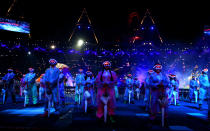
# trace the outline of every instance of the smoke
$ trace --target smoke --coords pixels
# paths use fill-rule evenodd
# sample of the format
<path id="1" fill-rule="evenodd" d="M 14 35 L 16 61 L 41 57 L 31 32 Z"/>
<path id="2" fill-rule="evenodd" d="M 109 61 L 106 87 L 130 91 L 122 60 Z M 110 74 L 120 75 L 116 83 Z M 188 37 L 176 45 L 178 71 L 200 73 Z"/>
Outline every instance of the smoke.
<path id="1" fill-rule="evenodd" d="M 144 82 L 147 75 L 147 70 L 148 72 L 149 68 L 137 67 L 135 72 L 131 72 L 134 74 L 136 74 L 136 76 L 140 82 Z"/>

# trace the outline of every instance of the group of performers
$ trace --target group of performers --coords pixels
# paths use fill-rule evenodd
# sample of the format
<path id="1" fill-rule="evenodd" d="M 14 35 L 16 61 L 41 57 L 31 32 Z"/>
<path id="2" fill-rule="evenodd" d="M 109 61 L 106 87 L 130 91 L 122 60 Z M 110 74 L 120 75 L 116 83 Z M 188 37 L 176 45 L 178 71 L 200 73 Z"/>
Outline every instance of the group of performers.
<path id="1" fill-rule="evenodd" d="M 150 113 L 150 119 L 154 121 L 156 117 L 161 108 L 164 108 L 164 117 L 167 118 L 168 114 L 168 106 L 172 104 L 179 105 L 179 81 L 175 74 L 170 74 L 167 77 L 166 74 L 162 73 L 162 64 L 155 64 L 153 68 L 148 71 L 145 80 L 141 82 L 138 80 L 137 76 L 132 77 L 132 74 L 127 74 L 126 79 L 124 83 L 124 90 L 122 93 L 121 87 L 122 85 L 115 72 L 111 70 L 111 64 L 108 60 L 102 63 L 102 69 L 95 77 L 91 71 L 84 72 L 83 69 L 79 69 L 78 74 L 76 74 L 75 81 L 76 84 L 75 89 L 75 104 L 81 105 L 86 113 L 88 108 L 96 104 L 97 106 L 97 111 L 96 115 L 98 119 L 106 121 L 108 115 L 112 122 L 114 122 L 114 118 L 116 105 L 116 99 L 123 99 L 124 103 L 135 104 L 135 99 L 139 100 L 142 95 L 141 94 L 142 89 L 144 86 L 144 93 L 143 100 L 145 104 L 145 110 Z M 29 68 L 29 72 L 23 76 L 21 80 L 20 93 L 25 96 L 24 102 L 24 106 L 29 106 L 30 100 L 31 99 L 33 105 L 37 105 L 40 100 L 44 99 L 44 112 L 43 117 L 49 116 L 50 109 L 53 105 L 56 114 L 60 114 L 60 111 L 65 105 L 64 83 L 66 78 L 63 72 L 62 68 L 56 68 L 57 61 L 54 59 L 50 59 L 49 62 L 50 66 L 37 80 L 35 71 L 33 68 Z M 197 80 L 194 75 L 190 81 L 190 99 L 195 98 L 195 102 L 199 102 L 199 108 L 201 108 L 204 100 L 209 88 L 209 82 L 207 73 L 209 69 L 204 69 Z M 14 88 L 14 81 L 15 75 L 12 69 L 8 69 L 8 73 L 3 77 L 4 89 L 3 87 L 2 91 L 5 95 L 4 96 L 3 102 L 5 105 L 9 92 L 12 97 L 13 103 L 16 103 Z M 38 83 L 40 87 L 37 91 L 36 84 Z"/>
<path id="2" fill-rule="evenodd" d="M 192 74 L 192 78 L 191 78 L 189 86 L 190 86 L 189 94 L 190 102 L 193 102 L 198 103 L 199 107 L 200 110 L 202 107 L 203 102 L 205 98 L 210 98 L 210 94 L 209 89 L 210 85 L 208 77 L 208 69 L 203 69 L 201 74 L 197 77 L 196 78 L 195 74 Z"/>

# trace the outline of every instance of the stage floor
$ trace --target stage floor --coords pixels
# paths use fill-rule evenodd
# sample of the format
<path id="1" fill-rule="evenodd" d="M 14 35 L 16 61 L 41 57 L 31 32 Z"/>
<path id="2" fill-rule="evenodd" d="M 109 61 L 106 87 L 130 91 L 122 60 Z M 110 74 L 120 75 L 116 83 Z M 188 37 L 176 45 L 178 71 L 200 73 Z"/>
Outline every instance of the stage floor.
<path id="1" fill-rule="evenodd" d="M 150 123 L 149 118 L 149 114 L 144 111 L 143 101 L 136 101 L 135 104 L 125 104 L 121 101 L 117 101 L 116 114 L 116 122 L 113 124 L 109 123 L 105 125 L 97 121 L 96 116 L 96 112 L 95 108 L 89 109 L 87 115 L 83 112 L 82 108 L 72 104 L 66 105 L 64 113 L 59 117 L 53 114 L 54 109 L 51 110 L 52 115 L 48 118 L 43 118 L 39 116 L 43 113 L 43 105 L 36 107 L 28 107 L 24 108 L 22 103 L 20 100 L 16 105 L 12 104 L 0 105 L 0 129 L 13 129 L 22 130 L 26 129 L 39 130 L 111 130 L 120 130 L 124 131 L 131 130 L 200 130 L 210 130 L 209 122 L 207 120 L 207 103 L 205 102 L 202 110 L 197 110 L 198 104 L 190 103 L 181 101 L 179 106 L 169 105 L 169 115 L 168 120 L 169 128 L 162 128 L 160 121 L 155 123 Z M 161 118 L 161 113 L 158 116 L 159 121 Z"/>

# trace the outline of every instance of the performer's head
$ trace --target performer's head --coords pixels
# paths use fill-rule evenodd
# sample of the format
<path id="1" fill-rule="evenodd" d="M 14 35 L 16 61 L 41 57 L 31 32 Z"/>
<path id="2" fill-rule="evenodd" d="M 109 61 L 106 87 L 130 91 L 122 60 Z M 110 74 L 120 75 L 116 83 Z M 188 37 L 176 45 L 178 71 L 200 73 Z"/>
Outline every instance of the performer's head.
<path id="1" fill-rule="evenodd" d="M 92 76 L 93 75 L 91 71 L 87 71 L 86 74 L 88 77 Z"/>
<path id="2" fill-rule="evenodd" d="M 150 69 L 149 71 L 148 69 L 148 73 L 150 76 L 153 72 L 154 74 L 154 70 Z"/>
<path id="3" fill-rule="evenodd" d="M 54 59 L 50 59 L 49 62 L 49 63 L 51 67 L 55 67 L 57 63 L 58 62 Z"/>
<path id="4" fill-rule="evenodd" d="M 29 68 L 29 72 L 32 73 L 34 72 L 34 69 L 33 68 Z"/>
<path id="5" fill-rule="evenodd" d="M 162 70 L 162 65 L 160 64 L 155 64 L 153 68 L 156 73 L 160 73 Z"/>
<path id="6" fill-rule="evenodd" d="M 202 70 L 202 74 L 207 74 L 208 73 L 208 69 L 206 68 Z"/>
<path id="7" fill-rule="evenodd" d="M 171 80 L 176 80 L 176 75 L 172 74 L 169 74 L 170 81 Z"/>
<path id="8" fill-rule="evenodd" d="M 61 68 L 59 68 L 61 74 L 63 71 L 63 69 Z"/>
<path id="9" fill-rule="evenodd" d="M 79 71 L 79 73 L 83 73 L 83 69 L 81 68 L 77 71 Z"/>
<path id="10" fill-rule="evenodd" d="M 9 68 L 11 69 L 8 69 L 9 74 L 10 73 L 13 72 L 13 69 Z"/>
<path id="11" fill-rule="evenodd" d="M 132 74 L 129 73 L 127 76 L 128 78 L 132 78 Z"/>
<path id="12" fill-rule="evenodd" d="M 109 61 L 105 61 L 104 63 L 103 61 L 103 68 L 106 70 L 110 70 L 111 68 L 111 63 Z"/>
<path id="13" fill-rule="evenodd" d="M 192 79 L 195 80 L 195 76 L 196 75 L 192 74 Z"/>
<path id="14" fill-rule="evenodd" d="M 107 71 L 108 69 L 111 75 L 111 81 L 113 81 L 114 80 L 112 75 L 111 68 L 111 63 L 108 61 L 104 61 L 103 64 L 103 70 L 101 74 L 100 80 L 103 81 L 103 77 L 102 76 L 104 72 L 105 69 Z"/>

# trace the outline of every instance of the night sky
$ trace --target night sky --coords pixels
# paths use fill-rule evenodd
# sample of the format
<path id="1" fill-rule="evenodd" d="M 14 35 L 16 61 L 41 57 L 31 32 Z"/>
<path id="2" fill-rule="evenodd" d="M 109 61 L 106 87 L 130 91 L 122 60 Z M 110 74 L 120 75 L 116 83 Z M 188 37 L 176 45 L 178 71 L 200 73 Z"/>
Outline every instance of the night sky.
<path id="1" fill-rule="evenodd" d="M 158 28 L 161 35 L 165 40 L 171 40 L 189 42 L 198 39 L 202 35 L 203 25 L 210 25 L 210 14 L 207 8 L 200 6 L 201 7 L 183 6 L 182 7 L 176 6 L 157 6 L 149 7 L 151 6 L 141 4 L 139 7 L 130 7 L 112 5 L 107 4 L 105 5 L 101 4 L 99 5 L 90 7 L 86 6 L 86 9 L 91 20 L 92 20 L 92 24 L 99 38 L 105 41 L 114 41 L 121 37 L 125 37 L 128 33 L 128 17 L 129 13 L 135 11 L 139 13 L 141 20 L 147 8 L 149 8 Z M 67 40 L 74 26 L 82 11 L 84 6 L 80 7 L 76 7 L 74 3 L 62 2 L 58 1 L 54 2 L 51 1 L 39 2 L 35 0 L 19 0 L 14 7 L 13 17 L 17 17 L 22 14 L 27 20 L 31 22 L 32 30 L 32 38 L 35 39 L 58 40 Z M 0 16 L 4 18 L 9 6 L 12 2 L 12 0 L 5 1 L 0 1 Z"/>

